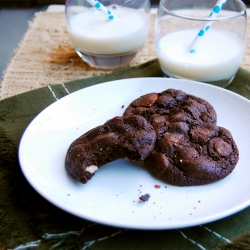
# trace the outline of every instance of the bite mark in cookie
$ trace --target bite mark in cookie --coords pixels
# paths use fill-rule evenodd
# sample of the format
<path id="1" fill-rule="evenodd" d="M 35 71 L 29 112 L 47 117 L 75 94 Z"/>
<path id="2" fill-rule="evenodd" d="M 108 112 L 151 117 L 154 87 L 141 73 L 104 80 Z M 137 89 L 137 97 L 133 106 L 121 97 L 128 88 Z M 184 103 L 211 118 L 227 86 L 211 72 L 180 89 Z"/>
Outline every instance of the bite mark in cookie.
<path id="1" fill-rule="evenodd" d="M 71 176 L 78 181 L 84 183 L 91 179 L 99 167 L 100 167 L 107 163 L 123 158 L 127 158 L 133 161 L 143 161 L 151 152 L 154 147 L 156 136 L 154 129 L 143 117 L 134 115 L 127 117 L 116 117 L 108 121 L 104 124 L 93 129 L 78 138 L 71 144 L 66 155 L 65 164 L 66 169 Z"/>

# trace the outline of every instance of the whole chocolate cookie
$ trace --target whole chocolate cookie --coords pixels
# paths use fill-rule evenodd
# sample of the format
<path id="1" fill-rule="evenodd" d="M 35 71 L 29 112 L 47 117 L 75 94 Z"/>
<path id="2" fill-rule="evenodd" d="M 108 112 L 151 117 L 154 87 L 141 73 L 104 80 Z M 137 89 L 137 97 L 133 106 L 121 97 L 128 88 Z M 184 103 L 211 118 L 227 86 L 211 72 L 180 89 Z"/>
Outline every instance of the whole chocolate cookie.
<path id="1" fill-rule="evenodd" d="M 98 168 L 107 163 L 123 158 L 127 158 L 134 161 L 142 161 L 150 154 L 154 147 L 156 136 L 154 129 L 142 116 L 132 115 L 134 116 L 122 117 L 115 117 L 104 124 L 93 129 L 82 135 L 71 144 L 66 155 L 65 164 L 66 169 L 73 178 L 80 182 L 85 183 L 92 178 Z"/>
<path id="2" fill-rule="evenodd" d="M 123 115 L 126 116 L 136 115 L 140 115 L 147 119 L 153 126 L 156 132 L 158 139 L 162 138 L 167 131 L 175 129 L 179 129 L 174 126 L 178 126 L 180 130 L 188 130 L 189 127 L 206 122 L 207 123 L 216 123 L 217 119 L 216 112 L 211 104 L 206 101 L 202 99 L 186 93 L 180 90 L 168 89 L 160 93 L 152 93 L 142 96 L 135 100 L 128 106 Z"/>
<path id="3" fill-rule="evenodd" d="M 188 129 L 179 122 L 179 127 L 177 123 L 172 127 L 173 129 L 165 134 L 164 137 L 157 141 L 154 149 L 150 155 L 145 160 L 145 164 L 157 177 L 170 184 L 181 186 L 186 186 L 206 184 L 214 182 L 224 178 L 232 172 L 238 161 L 239 157 L 238 149 L 231 134 L 227 129 L 217 126 L 213 123 L 202 123 L 193 126 Z M 184 129 L 179 128 L 184 127 Z"/>

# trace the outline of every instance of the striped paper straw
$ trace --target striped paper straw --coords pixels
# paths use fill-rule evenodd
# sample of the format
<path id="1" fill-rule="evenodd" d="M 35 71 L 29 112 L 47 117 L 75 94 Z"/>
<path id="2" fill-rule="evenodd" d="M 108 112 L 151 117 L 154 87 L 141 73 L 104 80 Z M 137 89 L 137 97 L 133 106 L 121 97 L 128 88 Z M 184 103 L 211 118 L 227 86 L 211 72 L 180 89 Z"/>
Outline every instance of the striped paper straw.
<path id="1" fill-rule="evenodd" d="M 192 53 L 196 52 L 197 48 L 197 44 L 199 41 L 205 34 L 209 29 L 211 26 L 213 22 L 212 21 L 208 21 L 204 26 L 203 29 L 201 29 L 196 37 L 192 43 L 190 49 L 190 53 Z M 212 18 L 216 17 L 220 12 L 227 0 L 218 0 L 218 1 L 214 7 L 212 12 L 211 13 L 209 17 Z"/>
<path id="2" fill-rule="evenodd" d="M 110 10 L 109 10 L 97 0 L 87 0 L 87 2 L 88 2 L 97 9 L 101 11 L 104 14 L 111 20 L 114 19 L 115 16 L 112 14 Z"/>

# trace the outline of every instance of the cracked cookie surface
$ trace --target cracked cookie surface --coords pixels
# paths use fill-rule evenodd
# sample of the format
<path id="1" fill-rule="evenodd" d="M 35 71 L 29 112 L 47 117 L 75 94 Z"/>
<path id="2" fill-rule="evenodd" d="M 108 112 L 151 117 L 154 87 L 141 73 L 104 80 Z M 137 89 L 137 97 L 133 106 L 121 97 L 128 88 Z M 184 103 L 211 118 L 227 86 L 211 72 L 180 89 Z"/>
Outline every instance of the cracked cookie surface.
<path id="1" fill-rule="evenodd" d="M 233 170 L 237 163 L 239 158 L 239 152 L 231 134 L 228 130 L 211 123 L 204 123 L 202 124 L 196 125 L 186 132 L 173 131 L 165 134 L 165 137 L 157 141 L 154 149 L 150 155 L 145 160 L 145 165 L 152 171 L 154 175 L 166 182 L 174 185 L 183 186 L 199 185 L 211 183 L 222 179 L 229 175 Z"/>
<path id="2" fill-rule="evenodd" d="M 157 137 L 154 149 L 150 155 L 144 160 L 146 167 L 157 177 L 170 184 L 181 186 L 199 185 L 214 182 L 224 178 L 232 172 L 238 161 L 239 155 L 238 149 L 230 132 L 224 128 L 216 126 L 217 118 L 216 112 L 211 104 L 202 99 L 179 90 L 172 89 L 168 89 L 160 93 L 150 93 L 140 97 L 132 102 L 124 112 L 124 116 L 135 114 L 145 117 L 152 125 L 156 131 Z"/>
<path id="3" fill-rule="evenodd" d="M 123 115 L 125 116 L 136 115 L 140 115 L 147 119 L 147 121 L 151 123 L 155 130 L 157 135 L 158 139 L 164 136 L 165 133 L 170 130 L 179 128 L 180 130 L 187 129 L 191 126 L 206 122 L 207 123 L 217 123 L 217 117 L 216 112 L 211 104 L 206 101 L 202 99 L 186 93 L 180 90 L 168 89 L 160 93 L 150 93 L 140 97 L 135 100 L 128 106 Z"/>

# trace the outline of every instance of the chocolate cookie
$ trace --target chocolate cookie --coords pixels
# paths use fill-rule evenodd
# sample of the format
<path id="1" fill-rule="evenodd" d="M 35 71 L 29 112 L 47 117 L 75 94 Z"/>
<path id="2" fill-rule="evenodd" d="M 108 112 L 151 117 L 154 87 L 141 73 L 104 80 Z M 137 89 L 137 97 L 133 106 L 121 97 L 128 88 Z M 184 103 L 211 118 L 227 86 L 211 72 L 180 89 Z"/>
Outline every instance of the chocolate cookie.
<path id="1" fill-rule="evenodd" d="M 127 158 L 134 161 L 142 161 L 150 154 L 154 147 L 156 136 L 154 129 L 142 116 L 133 115 L 128 117 L 116 117 L 108 121 L 104 124 L 93 129 L 84 134 L 73 142 L 70 146 L 66 155 L 65 164 L 66 169 L 73 178 L 80 182 L 85 183 L 92 178 L 98 168 L 107 163 L 123 158 Z"/>
<path id="2" fill-rule="evenodd" d="M 238 160 L 239 152 L 230 132 L 223 128 L 216 126 L 217 118 L 216 112 L 211 104 L 202 99 L 179 90 L 172 89 L 168 89 L 160 93 L 151 93 L 140 97 L 132 102 L 124 112 L 124 116 L 135 115 L 140 115 L 144 117 L 151 123 L 155 130 L 157 135 L 156 143 L 153 151 L 144 161 L 146 166 L 159 178 L 173 185 L 185 186 L 207 184 L 222 179 L 232 172 Z"/>
<path id="3" fill-rule="evenodd" d="M 214 110 L 213 106 L 206 101 L 202 99 L 186 93 L 180 90 L 171 89 L 167 89 L 161 93 L 151 93 L 140 97 L 132 102 L 125 111 L 123 115 L 125 116 L 136 115 L 140 115 L 147 119 L 153 126 L 156 132 L 158 139 L 162 138 L 167 131 L 175 129 L 179 129 L 173 127 L 178 126 L 180 130 L 188 130 L 189 127 L 206 122 L 211 123 L 216 123 L 217 119 L 216 111 Z"/>
<path id="4" fill-rule="evenodd" d="M 239 157 L 238 149 L 231 134 L 227 129 L 217 126 L 213 123 L 201 123 L 188 128 L 181 123 L 183 122 L 179 122 L 172 126 L 171 131 L 167 132 L 164 137 L 157 141 L 154 149 L 150 155 L 145 160 L 145 165 L 159 178 L 166 182 L 174 185 L 183 186 L 200 185 L 214 182 L 224 178 L 232 172 L 238 161 Z"/>

